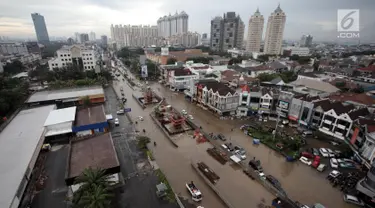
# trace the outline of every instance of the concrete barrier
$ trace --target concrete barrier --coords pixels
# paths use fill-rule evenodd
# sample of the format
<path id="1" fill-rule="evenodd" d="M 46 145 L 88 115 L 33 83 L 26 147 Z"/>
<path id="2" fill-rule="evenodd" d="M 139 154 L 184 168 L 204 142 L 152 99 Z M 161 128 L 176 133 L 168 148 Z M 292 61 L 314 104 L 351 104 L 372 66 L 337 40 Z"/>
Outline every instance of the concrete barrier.
<path id="1" fill-rule="evenodd" d="M 133 93 L 132 96 L 140 106 L 144 109 L 147 107 L 142 103 L 141 102 L 138 98 L 139 97 L 136 97 Z"/>
<path id="2" fill-rule="evenodd" d="M 191 164 L 194 169 L 198 174 L 199 175 L 200 175 L 205 182 L 215 193 L 224 203 L 228 208 L 234 208 L 234 206 L 226 199 L 225 198 L 217 188 L 202 174 L 204 173 L 201 173 L 197 166 L 192 162 Z"/>
<path id="3" fill-rule="evenodd" d="M 157 120 L 152 114 L 151 112 L 150 115 L 150 116 L 154 122 L 163 132 L 168 139 L 174 146 L 178 148 L 178 145 L 173 140 L 169 134 Z"/>

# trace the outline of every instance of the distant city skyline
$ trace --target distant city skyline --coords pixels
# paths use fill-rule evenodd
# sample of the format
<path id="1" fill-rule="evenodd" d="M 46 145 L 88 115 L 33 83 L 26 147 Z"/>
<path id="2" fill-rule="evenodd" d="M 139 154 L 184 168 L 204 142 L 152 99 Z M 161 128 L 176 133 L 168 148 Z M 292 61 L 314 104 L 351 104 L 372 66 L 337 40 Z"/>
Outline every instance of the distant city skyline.
<path id="1" fill-rule="evenodd" d="M 43 14 L 46 20 L 49 36 L 60 36 L 72 37 L 75 31 L 88 33 L 92 31 L 97 34 L 110 36 L 109 26 L 113 24 L 150 25 L 157 25 L 157 20 L 166 14 L 184 11 L 189 15 L 189 31 L 203 33 L 208 33 L 210 29 L 210 22 L 213 17 L 220 16 L 227 11 L 235 11 L 246 23 L 258 6 L 264 16 L 268 17 L 279 2 L 283 10 L 288 16 L 288 20 L 285 26 L 284 40 L 299 40 L 303 34 L 312 34 L 315 41 L 334 41 L 337 37 L 337 9 L 360 9 L 360 31 L 362 41 L 370 41 L 375 42 L 374 28 L 375 24 L 375 14 L 371 13 L 375 5 L 375 1 L 371 0 L 352 1 L 348 0 L 332 0 L 328 1 L 318 0 L 314 1 L 262 0 L 247 1 L 241 0 L 220 2 L 209 0 L 204 1 L 210 6 L 203 9 L 197 9 L 196 5 L 202 4 L 199 0 L 186 1 L 158 0 L 154 1 L 142 0 L 135 2 L 131 2 L 116 0 L 111 1 L 97 0 L 73 0 L 59 1 L 53 0 L 49 1 L 41 0 L 37 2 L 30 2 L 25 0 L 1 1 L 2 13 L 0 17 L 0 32 L 1 36 L 29 38 L 35 37 L 32 20 L 30 18 L 30 13 L 37 12 Z M 66 5 L 77 5 L 71 8 Z M 246 24 L 245 35 L 248 28 Z"/>

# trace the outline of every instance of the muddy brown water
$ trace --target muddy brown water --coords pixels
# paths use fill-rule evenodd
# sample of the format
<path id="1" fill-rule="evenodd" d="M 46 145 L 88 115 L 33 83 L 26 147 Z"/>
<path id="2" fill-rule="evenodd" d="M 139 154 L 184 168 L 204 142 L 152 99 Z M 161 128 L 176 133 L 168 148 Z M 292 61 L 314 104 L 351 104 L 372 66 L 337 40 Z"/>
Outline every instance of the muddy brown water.
<path id="1" fill-rule="evenodd" d="M 207 132 L 223 133 L 227 137 L 235 144 L 237 144 L 245 148 L 249 156 L 254 157 L 260 160 L 266 173 L 275 176 L 280 182 L 290 197 L 294 200 L 309 205 L 320 203 L 331 208 L 353 208 L 354 206 L 343 201 L 343 194 L 337 188 L 333 188 L 325 178 L 330 173 L 327 171 L 321 173 L 297 161 L 293 163 L 287 162 L 284 157 L 264 145 L 260 145 L 256 146 L 252 144 L 251 138 L 243 134 L 239 129 L 239 121 L 221 120 L 216 116 L 209 112 L 189 102 L 185 99 L 183 94 L 177 94 L 155 82 L 152 87 L 157 93 L 163 96 L 179 110 L 185 109 L 189 114 L 193 115 L 195 122 L 203 128 Z M 230 130 L 234 128 L 233 132 Z"/>
<path id="2" fill-rule="evenodd" d="M 195 171 L 191 165 L 192 162 L 203 161 L 221 177 L 216 186 L 222 193 L 225 198 L 236 208 L 249 207 L 255 207 L 264 199 L 269 205 L 274 197 L 259 184 L 253 181 L 243 174 L 241 170 L 232 168 L 228 164 L 223 166 L 206 153 L 206 149 L 212 146 L 208 143 L 197 145 L 196 141 L 192 139 L 191 134 L 182 134 L 177 136 L 182 138 L 177 141 L 179 147 L 175 148 L 156 125 L 154 123 L 149 115 L 152 109 L 150 106 L 143 111 L 131 96 L 132 92 L 129 86 L 121 82 L 114 82 L 115 91 L 119 94 L 121 85 L 124 89 L 125 95 L 128 99 L 126 106 L 132 109 L 130 114 L 135 120 L 139 116 L 143 116 L 145 121 L 138 121 L 138 129 L 146 128 L 146 133 L 152 140 L 158 142 L 155 148 L 152 144 L 150 147 L 156 159 L 157 163 L 168 179 L 175 192 L 190 198 L 185 186 L 186 182 L 194 181 L 203 194 L 203 200 L 200 204 L 206 208 L 217 208 L 226 207 L 222 202 L 210 188 Z"/>

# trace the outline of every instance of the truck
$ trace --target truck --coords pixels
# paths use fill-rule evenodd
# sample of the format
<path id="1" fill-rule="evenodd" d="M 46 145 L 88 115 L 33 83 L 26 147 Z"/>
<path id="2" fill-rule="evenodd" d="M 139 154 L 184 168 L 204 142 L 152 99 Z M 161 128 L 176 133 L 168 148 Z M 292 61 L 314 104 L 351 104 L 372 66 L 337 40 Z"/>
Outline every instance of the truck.
<path id="1" fill-rule="evenodd" d="M 190 183 L 186 183 L 186 187 L 192 196 L 192 200 L 196 202 L 198 202 L 202 200 L 202 194 L 198 188 L 197 188 L 193 182 L 192 180 Z"/>

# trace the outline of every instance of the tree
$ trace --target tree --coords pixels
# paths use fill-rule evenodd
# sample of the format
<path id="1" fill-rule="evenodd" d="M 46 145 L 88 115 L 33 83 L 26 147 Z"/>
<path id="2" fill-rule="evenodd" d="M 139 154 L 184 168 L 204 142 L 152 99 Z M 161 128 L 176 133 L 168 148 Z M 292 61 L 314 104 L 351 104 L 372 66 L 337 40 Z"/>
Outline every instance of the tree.
<path id="1" fill-rule="evenodd" d="M 267 82 L 272 80 L 278 77 L 280 75 L 276 74 L 270 74 L 266 73 L 263 73 L 259 74 L 257 78 L 258 78 L 260 82 Z"/>
<path id="2" fill-rule="evenodd" d="M 80 176 L 76 179 L 75 184 L 81 184 L 80 188 L 73 194 L 73 203 L 75 207 L 84 208 L 102 208 L 109 207 L 111 201 L 112 195 L 110 192 L 112 183 L 108 180 L 108 176 L 106 176 L 105 171 L 101 169 L 94 169 L 90 167 L 84 170 Z"/>
<path id="3" fill-rule="evenodd" d="M 11 63 L 7 63 L 4 67 L 4 73 L 9 74 L 17 74 L 24 71 L 27 68 L 18 60 L 16 60 Z"/>
<path id="4" fill-rule="evenodd" d="M 177 59 L 173 58 L 169 58 L 167 61 L 167 65 L 174 64 L 177 62 Z"/>
<path id="5" fill-rule="evenodd" d="M 91 101 L 89 97 L 90 96 L 86 96 L 82 98 L 82 105 L 86 108 L 87 108 L 91 105 Z"/>

